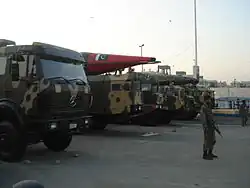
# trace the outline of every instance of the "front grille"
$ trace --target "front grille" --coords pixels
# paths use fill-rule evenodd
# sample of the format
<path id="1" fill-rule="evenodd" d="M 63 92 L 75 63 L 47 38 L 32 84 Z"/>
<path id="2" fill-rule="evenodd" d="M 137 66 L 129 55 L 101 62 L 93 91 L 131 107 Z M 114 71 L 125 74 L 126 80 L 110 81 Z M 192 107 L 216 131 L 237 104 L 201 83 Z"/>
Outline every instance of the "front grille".
<path id="1" fill-rule="evenodd" d="M 75 100 L 76 102 L 77 103 L 73 106 L 70 105 L 70 101 L 71 95 L 67 92 L 63 93 L 56 93 L 48 94 L 40 96 L 37 102 L 39 111 L 45 112 L 58 111 L 83 110 L 88 111 L 91 100 L 91 95 L 86 94 L 82 92 L 79 93 L 77 99 Z"/>

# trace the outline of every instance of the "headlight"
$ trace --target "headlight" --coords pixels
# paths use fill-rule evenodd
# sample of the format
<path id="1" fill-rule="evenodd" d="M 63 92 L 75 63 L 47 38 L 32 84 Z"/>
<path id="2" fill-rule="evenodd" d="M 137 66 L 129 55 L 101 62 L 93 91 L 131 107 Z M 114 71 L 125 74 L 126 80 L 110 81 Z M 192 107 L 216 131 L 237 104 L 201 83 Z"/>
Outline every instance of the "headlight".
<path id="1" fill-rule="evenodd" d="M 141 111 L 142 107 L 141 109 L 141 106 L 138 106 L 138 110 Z"/>
<path id="2" fill-rule="evenodd" d="M 162 107 L 163 106 L 158 104 L 154 107 L 161 109 Z"/>
<path id="3" fill-rule="evenodd" d="M 57 124 L 55 123 L 51 123 L 49 126 L 50 129 L 56 129 L 57 128 Z"/>
<path id="4" fill-rule="evenodd" d="M 87 124 L 89 123 L 89 120 L 87 119 L 85 119 L 84 123 Z"/>

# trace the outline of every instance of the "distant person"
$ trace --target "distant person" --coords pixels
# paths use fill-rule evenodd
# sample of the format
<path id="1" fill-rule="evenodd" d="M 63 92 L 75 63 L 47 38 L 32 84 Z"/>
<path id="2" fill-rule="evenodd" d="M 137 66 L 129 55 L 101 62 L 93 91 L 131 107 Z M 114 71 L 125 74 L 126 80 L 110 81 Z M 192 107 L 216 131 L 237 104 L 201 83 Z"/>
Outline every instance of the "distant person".
<path id="1" fill-rule="evenodd" d="M 202 97 L 202 101 L 201 102 L 203 103 L 201 108 L 201 112 L 200 115 L 203 126 L 204 135 L 203 152 L 203 159 L 208 160 L 214 160 L 212 159 L 217 158 L 219 157 L 214 154 L 213 155 L 213 151 L 216 141 L 214 126 L 214 120 L 211 105 L 212 107 L 211 102 L 212 104 L 211 98 L 207 92 L 204 92 Z"/>
<path id="2" fill-rule="evenodd" d="M 241 126 L 243 127 L 247 125 L 248 117 L 248 108 L 246 104 L 246 101 L 244 100 L 242 100 L 242 104 L 240 106 L 239 110 L 239 114 L 241 118 Z"/>

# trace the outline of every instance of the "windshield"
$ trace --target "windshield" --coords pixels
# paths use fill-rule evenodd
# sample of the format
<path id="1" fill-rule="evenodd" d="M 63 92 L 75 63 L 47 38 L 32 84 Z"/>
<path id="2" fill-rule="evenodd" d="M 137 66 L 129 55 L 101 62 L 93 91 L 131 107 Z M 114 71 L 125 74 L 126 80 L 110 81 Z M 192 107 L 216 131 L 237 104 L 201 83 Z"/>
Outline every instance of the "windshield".
<path id="1" fill-rule="evenodd" d="M 58 77 L 62 77 L 69 80 L 74 79 L 79 79 L 85 82 L 86 83 L 88 82 L 87 79 L 84 69 L 84 67 L 80 64 L 67 63 L 58 61 L 41 59 L 41 65 L 43 73 L 45 78 Z"/>
<path id="2" fill-rule="evenodd" d="M 161 86 L 163 85 L 159 86 L 159 91 L 163 93 L 164 93 L 168 92 L 169 88 L 168 86 Z"/>
<path id="3" fill-rule="evenodd" d="M 142 84 L 141 87 L 142 87 L 142 91 L 151 91 L 151 84 Z"/>
<path id="4" fill-rule="evenodd" d="M 158 91 L 158 85 L 152 85 L 152 92 L 155 93 Z"/>

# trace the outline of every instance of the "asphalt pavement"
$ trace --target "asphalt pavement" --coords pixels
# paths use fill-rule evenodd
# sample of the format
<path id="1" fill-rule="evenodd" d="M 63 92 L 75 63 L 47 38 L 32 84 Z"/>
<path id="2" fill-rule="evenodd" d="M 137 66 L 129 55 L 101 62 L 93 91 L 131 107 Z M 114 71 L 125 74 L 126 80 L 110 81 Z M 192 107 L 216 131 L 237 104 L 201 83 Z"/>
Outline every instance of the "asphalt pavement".
<path id="1" fill-rule="evenodd" d="M 41 144 L 30 147 L 23 162 L 10 164 L 2 162 L 0 165 L 0 188 L 10 188 L 15 183 L 24 179 L 35 179 L 44 184 L 46 188 L 118 188 L 159 188 L 190 188 L 194 187 L 203 188 L 250 188 L 250 182 L 249 176 L 250 172 L 250 127 L 240 127 L 238 119 L 234 121 L 230 120 L 222 120 L 220 128 L 223 133 L 223 138 L 217 137 L 217 143 L 215 152 L 219 155 L 219 159 L 211 161 L 206 161 L 201 158 L 202 152 L 202 129 L 199 121 L 173 121 L 171 126 L 149 127 L 127 126 L 121 126 L 111 125 L 103 132 L 95 132 L 82 135 L 75 135 L 70 147 L 66 152 L 56 153 L 50 152 Z"/>

